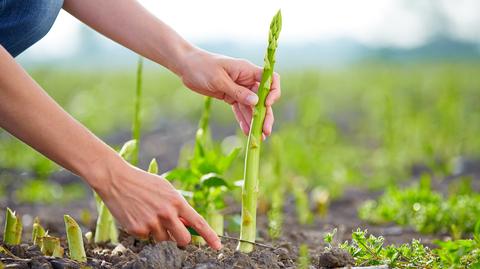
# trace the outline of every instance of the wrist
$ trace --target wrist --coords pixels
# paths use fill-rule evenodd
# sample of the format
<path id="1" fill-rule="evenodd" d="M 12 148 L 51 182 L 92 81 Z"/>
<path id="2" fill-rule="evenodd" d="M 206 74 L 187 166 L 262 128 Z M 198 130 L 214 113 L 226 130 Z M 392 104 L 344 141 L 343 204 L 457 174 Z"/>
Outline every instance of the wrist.
<path id="1" fill-rule="evenodd" d="M 89 164 L 87 168 L 82 170 L 81 176 L 95 192 L 100 194 L 102 196 L 112 190 L 112 186 L 113 187 L 118 174 L 125 170 L 129 165 L 126 161 L 119 156 L 116 152 L 109 148 L 104 154 L 99 155 L 99 157 L 92 160 Z"/>
<path id="2" fill-rule="evenodd" d="M 177 76 L 182 77 L 187 73 L 189 68 L 189 64 L 192 60 L 192 57 L 195 57 L 195 55 L 201 52 L 202 52 L 202 50 L 192 45 L 187 43 L 179 48 L 176 57 L 172 58 L 173 61 L 172 68 L 169 68 L 172 72 L 176 74 Z"/>

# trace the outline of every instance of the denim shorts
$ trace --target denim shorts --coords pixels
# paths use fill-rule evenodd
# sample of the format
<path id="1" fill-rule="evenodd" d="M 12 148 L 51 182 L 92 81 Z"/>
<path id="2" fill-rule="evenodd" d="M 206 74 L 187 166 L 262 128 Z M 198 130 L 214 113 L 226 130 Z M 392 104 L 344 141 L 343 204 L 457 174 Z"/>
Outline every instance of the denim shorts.
<path id="1" fill-rule="evenodd" d="M 14 58 L 45 36 L 51 28 L 63 5 L 63 0 L 0 0 L 0 43 Z"/>

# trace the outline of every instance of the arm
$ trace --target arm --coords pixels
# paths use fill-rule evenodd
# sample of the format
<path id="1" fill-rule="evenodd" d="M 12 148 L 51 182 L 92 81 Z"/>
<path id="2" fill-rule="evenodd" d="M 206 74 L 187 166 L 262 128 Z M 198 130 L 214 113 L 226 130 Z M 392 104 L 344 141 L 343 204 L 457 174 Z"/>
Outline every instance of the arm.
<path id="1" fill-rule="evenodd" d="M 226 57 L 209 53 L 195 47 L 186 41 L 167 25 L 146 10 L 136 0 L 65 0 L 63 8 L 74 16 L 102 34 L 159 64 L 163 65 L 182 78 L 185 85 L 196 92 L 223 100 L 231 104 L 237 120 L 244 133 L 248 133 L 251 119 L 252 107 L 259 99 L 254 93 L 263 72 L 261 68 L 243 60 Z M 272 83 L 272 88 L 266 101 L 267 111 L 263 129 L 264 135 L 270 135 L 273 124 L 273 114 L 271 106 L 280 96 L 280 77 L 275 73 Z"/>
<path id="2" fill-rule="evenodd" d="M 190 235 L 182 223 L 179 217 L 186 219 L 206 240 L 214 248 L 220 248 L 220 241 L 202 217 L 198 215 L 166 180 L 133 167 L 119 157 L 117 153 L 96 137 L 83 126 L 69 115 L 44 92 L 13 59 L 4 48 L 0 45 L 0 126 L 44 155 L 66 168 L 80 176 L 100 195 L 121 225 L 130 233 L 143 237 L 151 234 L 158 240 L 169 240 L 168 230 L 180 246 L 190 242 Z"/>

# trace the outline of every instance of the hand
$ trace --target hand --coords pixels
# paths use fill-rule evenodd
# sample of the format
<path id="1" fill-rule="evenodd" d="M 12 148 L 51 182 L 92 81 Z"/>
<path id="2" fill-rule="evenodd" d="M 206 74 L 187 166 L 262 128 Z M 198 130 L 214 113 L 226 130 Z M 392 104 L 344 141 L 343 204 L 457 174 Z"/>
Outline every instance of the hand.
<path id="1" fill-rule="evenodd" d="M 195 48 L 194 50 L 186 54 L 182 62 L 184 63 L 181 69 L 180 75 L 185 85 L 191 89 L 201 94 L 223 100 L 232 106 L 236 118 L 243 132 L 248 135 L 252 118 L 253 106 L 258 102 L 258 98 L 256 94 L 263 71 L 263 69 L 245 60 L 231 58 L 219 55 L 212 54 Z M 273 103 L 281 96 L 280 82 L 280 78 L 278 74 L 274 73 L 270 92 L 266 99 L 265 103 L 267 110 L 263 128 L 263 133 L 265 137 L 271 134 L 274 118 L 272 107 Z"/>
<path id="2" fill-rule="evenodd" d="M 180 246 L 186 246 L 191 240 L 191 236 L 183 223 L 187 223 L 201 235 L 211 247 L 218 250 L 222 247 L 219 238 L 206 222 L 187 202 L 167 180 L 134 167 L 122 160 L 115 160 L 113 167 L 105 178 L 95 180 L 95 182 L 101 182 L 102 186 L 95 187 L 96 191 L 100 195 L 115 218 L 128 233 L 141 238 L 146 238 L 151 234 L 156 241 L 174 240 Z"/>

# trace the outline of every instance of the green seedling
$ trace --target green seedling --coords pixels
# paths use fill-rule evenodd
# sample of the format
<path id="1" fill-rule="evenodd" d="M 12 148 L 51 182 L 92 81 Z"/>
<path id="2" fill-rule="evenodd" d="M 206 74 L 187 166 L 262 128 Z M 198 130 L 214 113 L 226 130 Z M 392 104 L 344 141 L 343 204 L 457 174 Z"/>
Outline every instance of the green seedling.
<path id="1" fill-rule="evenodd" d="M 273 177 L 270 177 L 273 179 L 270 186 L 266 186 L 265 192 L 271 193 L 271 206 L 268 212 L 268 228 L 269 234 L 272 239 L 277 239 L 281 236 L 282 232 L 284 216 L 284 206 L 286 190 L 286 187 L 283 181 L 285 177 L 284 165 L 283 156 L 283 147 L 281 138 L 277 136 L 272 136 L 271 139 L 272 151 L 271 155 L 273 159 Z"/>
<path id="2" fill-rule="evenodd" d="M 404 226 L 412 226 L 417 230 L 424 233 L 450 233 L 456 240 L 473 232 L 476 222 L 480 217 L 480 195 L 476 193 L 454 194 L 447 198 L 440 193 L 432 190 L 430 183 L 430 177 L 424 174 L 419 184 L 403 189 L 396 187 L 391 187 L 380 197 L 378 201 L 367 201 L 359 210 L 359 218 L 375 223 L 380 223 L 395 222 Z"/>
<path id="3" fill-rule="evenodd" d="M 223 235 L 224 217 L 221 211 L 225 206 L 223 198 L 227 191 L 231 190 L 233 187 L 223 176 L 239 153 L 240 148 L 235 148 L 228 154 L 224 154 L 219 148 L 214 146 L 211 140 L 209 128 L 209 119 L 211 103 L 211 99 L 206 97 L 203 111 L 196 134 L 193 157 L 187 162 L 185 167 L 180 166 L 162 175 L 169 180 L 174 181 L 182 191 L 181 192 L 189 202 L 207 221 L 214 231 L 219 235 Z M 200 244 L 205 243 L 202 239 L 194 236 L 193 241 Z"/>
<path id="4" fill-rule="evenodd" d="M 95 234 L 94 238 L 94 242 L 98 244 L 99 243 L 109 242 L 114 244 L 118 244 L 118 228 L 116 227 L 116 223 L 114 218 L 105 204 L 100 199 L 98 195 L 96 195 L 97 205 L 97 210 L 99 215 L 97 219 Z"/>
<path id="5" fill-rule="evenodd" d="M 137 76 L 136 85 L 135 98 L 134 117 L 132 127 L 132 138 L 136 141 L 136 145 L 133 151 L 131 163 L 136 166 L 138 165 L 139 155 L 139 150 L 141 131 L 141 107 L 142 87 L 143 57 L 139 57 L 137 67 Z"/>
<path id="6" fill-rule="evenodd" d="M 64 254 L 64 249 L 62 248 L 60 243 L 60 239 L 56 237 L 50 236 L 47 233 L 45 236 L 41 238 L 41 251 L 44 255 L 49 256 L 57 257 L 58 258 L 62 258 Z"/>
<path id="7" fill-rule="evenodd" d="M 158 164 L 155 158 L 153 158 L 149 164 L 148 171 L 149 173 L 154 174 L 158 174 Z"/>
<path id="8" fill-rule="evenodd" d="M 297 268 L 302 269 L 309 269 L 311 264 L 309 250 L 308 246 L 304 244 L 302 244 L 299 249 L 298 266 Z"/>
<path id="9" fill-rule="evenodd" d="M 300 224 L 310 224 L 314 221 L 314 216 L 310 208 L 309 198 L 308 193 L 303 185 L 304 179 L 300 177 L 296 177 L 296 182 L 293 184 L 291 184 L 292 192 L 295 199 L 295 206 L 298 220 Z"/>
<path id="10" fill-rule="evenodd" d="M 41 238 L 45 236 L 46 234 L 45 230 L 40 223 L 40 221 L 38 217 L 37 216 L 34 220 L 32 231 L 32 241 L 34 245 L 41 246 Z"/>
<path id="11" fill-rule="evenodd" d="M 258 90 L 258 102 L 254 109 L 250 133 L 248 137 L 245 160 L 244 181 L 242 193 L 242 218 L 240 235 L 240 239 L 248 241 L 255 242 L 256 236 L 256 216 L 258 189 L 258 182 L 260 154 L 262 139 L 262 130 L 266 112 L 265 100 L 270 90 L 275 62 L 275 52 L 277 47 L 277 43 L 282 25 L 281 11 L 278 11 L 271 21 L 268 42 L 268 48 L 264 60 L 264 66 L 261 80 Z M 240 242 L 236 249 L 247 254 L 253 250 L 253 245 L 245 242 Z"/>
<path id="12" fill-rule="evenodd" d="M 82 232 L 78 224 L 73 218 L 68 215 L 64 215 L 64 220 L 66 229 L 68 245 L 69 253 L 69 257 L 73 260 L 80 262 L 86 262 L 87 260 L 83 242 L 83 237 Z"/>
<path id="13" fill-rule="evenodd" d="M 21 243 L 22 231 L 23 230 L 21 218 L 14 212 L 9 208 L 7 208 L 6 213 L 5 221 L 4 234 L 4 243 L 10 245 L 17 245 Z"/>

